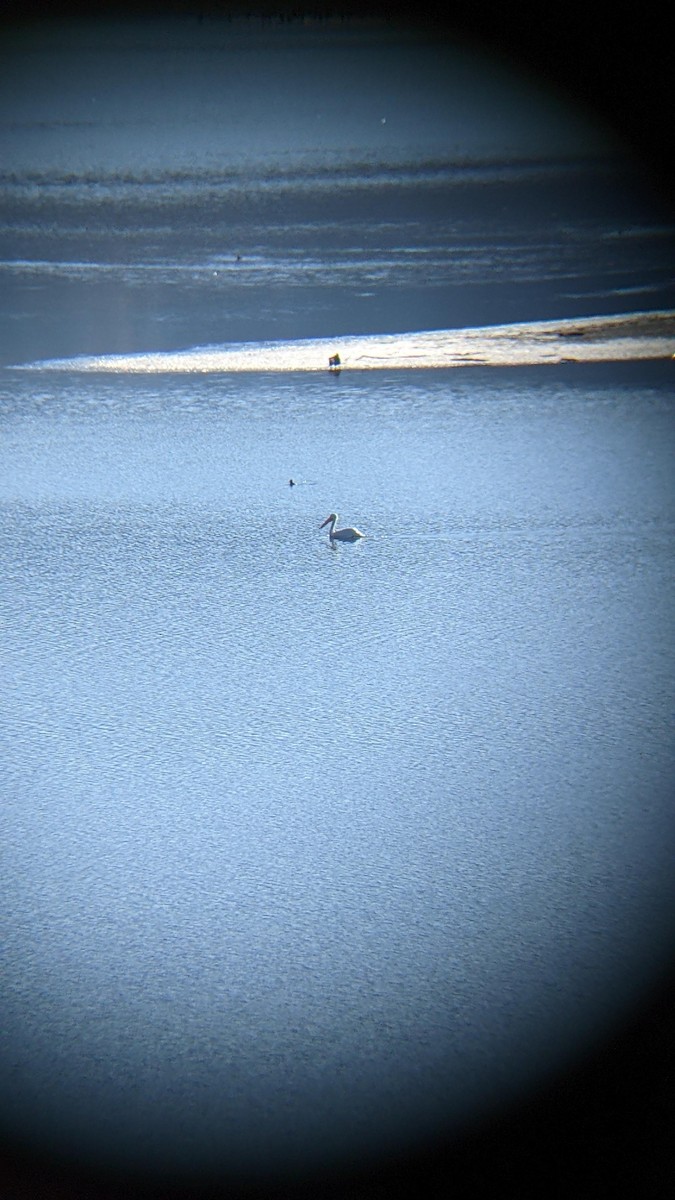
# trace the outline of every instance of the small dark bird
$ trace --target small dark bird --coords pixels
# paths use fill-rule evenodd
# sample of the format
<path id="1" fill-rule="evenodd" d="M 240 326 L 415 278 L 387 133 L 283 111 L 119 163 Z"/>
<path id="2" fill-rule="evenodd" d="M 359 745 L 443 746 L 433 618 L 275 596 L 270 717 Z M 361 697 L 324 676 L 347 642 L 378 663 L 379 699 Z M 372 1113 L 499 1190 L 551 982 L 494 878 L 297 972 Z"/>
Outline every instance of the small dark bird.
<path id="1" fill-rule="evenodd" d="M 293 479 L 291 478 L 289 481 L 289 486 L 291 487 L 295 486 L 295 483 Z"/>

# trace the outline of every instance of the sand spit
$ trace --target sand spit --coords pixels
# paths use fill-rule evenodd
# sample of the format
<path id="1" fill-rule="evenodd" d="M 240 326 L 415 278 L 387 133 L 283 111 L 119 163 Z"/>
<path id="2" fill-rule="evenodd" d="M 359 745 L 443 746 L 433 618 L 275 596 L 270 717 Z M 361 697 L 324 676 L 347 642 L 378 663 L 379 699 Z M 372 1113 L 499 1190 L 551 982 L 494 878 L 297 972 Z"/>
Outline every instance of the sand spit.
<path id="1" fill-rule="evenodd" d="M 40 369 L 116 373 L 148 373 L 289 372 L 326 371 L 330 355 L 339 354 L 343 370 L 409 369 L 481 366 L 517 366 L 580 362 L 604 362 L 675 358 L 675 311 L 652 312 L 537 322 L 455 330 L 244 344 L 170 352 L 78 358 L 30 364 Z"/>

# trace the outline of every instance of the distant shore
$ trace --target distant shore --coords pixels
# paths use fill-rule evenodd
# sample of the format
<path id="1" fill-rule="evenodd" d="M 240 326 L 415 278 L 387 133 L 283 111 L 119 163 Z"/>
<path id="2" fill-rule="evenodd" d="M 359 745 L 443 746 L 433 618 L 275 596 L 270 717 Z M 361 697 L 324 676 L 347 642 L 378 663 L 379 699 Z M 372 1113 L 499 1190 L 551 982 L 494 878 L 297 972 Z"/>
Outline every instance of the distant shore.
<path id="1" fill-rule="evenodd" d="M 329 358 L 339 354 L 341 370 L 407 369 L 538 365 L 580 362 L 619 362 L 675 358 L 675 311 L 659 311 L 451 330 L 397 334 L 342 337 L 197 348 L 185 351 L 73 358 L 30 364 L 36 369 L 115 373 L 182 373 L 327 371 Z"/>

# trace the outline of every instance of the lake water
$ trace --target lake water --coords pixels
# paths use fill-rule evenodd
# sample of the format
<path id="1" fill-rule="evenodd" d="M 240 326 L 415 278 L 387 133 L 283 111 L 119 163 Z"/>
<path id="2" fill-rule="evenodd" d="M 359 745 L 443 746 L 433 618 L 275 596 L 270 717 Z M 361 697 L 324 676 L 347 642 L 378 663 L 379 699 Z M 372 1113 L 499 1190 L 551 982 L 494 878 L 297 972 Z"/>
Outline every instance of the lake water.
<path id="1" fill-rule="evenodd" d="M 280 1171 L 387 1154 L 437 1130 L 458 1129 L 564 1067 L 616 1022 L 656 978 L 673 948 L 673 565 L 675 416 L 670 365 L 297 375 L 104 377 L 2 373 L 0 470 L 3 637 L 2 898 L 9 929 L 4 971 L 6 1125 L 79 1161 L 169 1170 Z M 332 547 L 318 525 L 332 509 L 367 534 L 358 545 Z"/>
<path id="2" fill-rule="evenodd" d="M 675 434 L 672 363 L 409 371 L 328 372 L 129 374 L 70 370 L 84 356 L 149 355 L 162 367 L 176 351 L 406 333 L 675 309 L 673 216 L 603 133 L 524 80 L 505 82 L 506 67 L 398 28 L 243 28 L 201 20 L 167 29 L 28 24 L 3 45 L 0 81 L 0 593 L 2 625 L 1 900 L 8 923 L 1 982 L 0 1125 L 29 1156 L 188 1181 L 215 1175 L 272 1181 L 359 1163 L 379 1164 L 509 1108 L 608 1036 L 659 978 L 674 950 L 673 766 Z M 358 544 L 332 546 L 320 524 L 332 510 L 367 535 Z"/>

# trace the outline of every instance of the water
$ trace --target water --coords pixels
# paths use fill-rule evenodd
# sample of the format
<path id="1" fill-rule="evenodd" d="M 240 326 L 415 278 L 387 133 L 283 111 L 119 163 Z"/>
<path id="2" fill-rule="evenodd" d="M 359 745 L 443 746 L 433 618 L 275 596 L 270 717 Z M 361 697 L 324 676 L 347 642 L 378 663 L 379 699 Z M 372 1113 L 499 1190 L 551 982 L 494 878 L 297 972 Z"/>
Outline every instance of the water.
<path id="1" fill-rule="evenodd" d="M 154 374 L 75 372 L 65 360 L 117 355 L 165 356 L 199 347 L 356 338 L 674 309 L 673 222 L 612 144 L 504 68 L 393 29 L 217 27 L 208 20 L 176 26 L 22 28 L 2 50 L 0 151 L 0 537 L 2 644 L 2 901 L 6 915 L 0 1103 L 4 1130 L 39 1157 L 53 1151 L 72 1164 L 143 1169 L 193 1181 L 211 1171 L 266 1178 L 383 1159 L 440 1132 L 456 1133 L 562 1071 L 609 1032 L 658 978 L 673 951 L 673 448 L 672 362 L 405 371 Z M 318 525 L 332 511 L 367 534 L 357 545 L 332 547 Z"/>
<path id="2" fill-rule="evenodd" d="M 434 330 L 675 308 L 675 238 L 672 220 L 620 161 L 464 166 L 430 164 L 406 171 L 399 168 L 262 171 L 253 178 L 205 173 L 183 177 L 170 173 L 151 179 L 25 181 L 0 177 L 0 362 L 5 365 L 76 356 L 181 351 L 197 346 Z"/>
<path id="3" fill-rule="evenodd" d="M 78 1158 L 140 1166 L 279 1170 L 392 1150 L 447 1124 L 458 1127 L 561 1067 L 610 1027 L 658 973 L 673 943 L 672 686 L 675 645 L 672 617 L 674 412 L 665 366 L 344 374 L 339 379 L 301 375 L 95 378 L 6 373 L 2 385 L 3 739 L 3 904 L 10 920 L 5 969 L 3 1073 L 11 1092 L 10 1126 Z M 333 508 L 367 534 L 361 544 L 332 548 L 317 526 Z"/>

